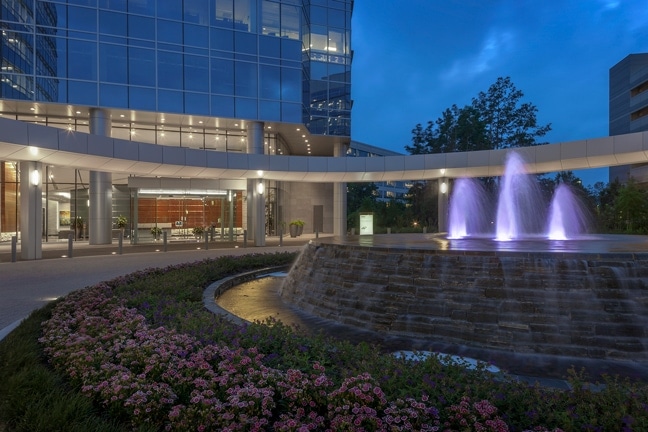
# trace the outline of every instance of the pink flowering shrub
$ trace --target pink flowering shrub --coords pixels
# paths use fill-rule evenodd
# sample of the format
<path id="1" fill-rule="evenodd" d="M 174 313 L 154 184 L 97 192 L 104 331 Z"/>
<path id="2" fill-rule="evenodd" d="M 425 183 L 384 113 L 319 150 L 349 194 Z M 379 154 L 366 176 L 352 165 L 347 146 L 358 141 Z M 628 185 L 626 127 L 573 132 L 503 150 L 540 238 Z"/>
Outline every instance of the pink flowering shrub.
<path id="1" fill-rule="evenodd" d="M 453 431 L 463 431 L 468 432 L 472 431 L 481 432 L 509 432 L 507 424 L 497 415 L 497 408 L 493 406 L 490 402 L 484 400 L 472 403 L 468 397 L 464 396 L 458 404 L 448 407 L 449 416 L 448 420 L 444 423 L 444 431 L 452 432 Z"/>
<path id="2" fill-rule="evenodd" d="M 567 430 L 645 430 L 648 423 L 648 401 L 644 387 L 632 387 L 626 382 L 606 381 L 605 389 L 594 393 L 579 383 L 579 375 L 571 379 L 572 392 L 547 391 L 522 384 L 498 381 L 483 373 L 468 373 L 461 366 L 445 366 L 434 358 L 414 363 L 377 355 L 365 346 L 338 345 L 318 338 L 307 339 L 272 321 L 237 328 L 203 311 L 201 300 L 203 281 L 222 277 L 210 262 L 194 271 L 191 266 L 177 266 L 181 272 L 165 274 L 165 270 L 146 270 L 73 293 L 55 305 L 50 319 L 42 324 L 41 344 L 51 366 L 65 376 L 71 385 L 116 419 L 133 428 L 174 431 L 198 430 L 243 431 L 498 431 L 562 432 L 535 424 L 542 423 Z M 224 271 L 240 271 L 233 260 L 225 260 Z"/>
<path id="3" fill-rule="evenodd" d="M 43 335 L 40 340 L 54 367 L 64 372 L 74 384 L 117 418 L 130 422 L 132 426 L 149 425 L 170 431 L 199 430 L 245 431 L 368 430 L 438 430 L 437 411 L 424 401 L 406 400 L 388 401 L 382 391 L 368 374 L 346 379 L 341 386 L 336 388 L 322 366 L 315 363 L 311 375 L 295 370 L 282 371 L 265 366 L 262 361 L 264 356 L 255 349 L 230 349 L 224 346 L 200 344 L 195 338 L 162 327 L 152 328 L 135 309 L 125 307 L 122 300 L 114 296 L 106 285 L 102 284 L 70 295 L 54 309 L 51 319 L 43 323 Z"/>

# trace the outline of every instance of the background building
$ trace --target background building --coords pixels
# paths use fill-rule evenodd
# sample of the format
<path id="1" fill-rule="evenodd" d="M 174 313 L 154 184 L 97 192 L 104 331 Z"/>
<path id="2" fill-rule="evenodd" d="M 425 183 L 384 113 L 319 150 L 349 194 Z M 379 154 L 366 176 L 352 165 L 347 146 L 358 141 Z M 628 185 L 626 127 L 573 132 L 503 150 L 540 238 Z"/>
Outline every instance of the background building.
<path id="1" fill-rule="evenodd" d="M 74 134 L 80 132 L 167 147 L 274 155 L 339 155 L 349 146 L 351 121 L 351 26 L 352 0 L 94 0 L 80 1 L 1 0 L 0 81 L 0 116 L 20 121 L 38 123 Z M 74 221 L 81 218 L 85 225 L 82 236 L 97 244 L 111 242 L 116 216 L 127 215 L 132 241 L 152 240 L 150 228 L 162 226 L 174 235 L 199 225 L 246 229 L 258 244 L 266 234 L 275 235 L 281 223 L 297 218 L 307 221 L 306 231 L 340 232 L 334 209 L 344 188 L 334 184 L 297 184 L 267 180 L 263 196 L 257 196 L 252 179 L 205 179 L 198 188 L 185 173 L 169 168 L 149 177 L 133 177 L 126 166 L 107 165 L 104 172 L 86 171 L 77 157 L 58 164 L 31 168 L 43 171 L 43 239 L 56 239 L 74 230 Z M 21 161 L 0 160 L 0 231 L 5 237 L 25 230 L 25 207 L 20 206 Z"/>
<path id="2" fill-rule="evenodd" d="M 648 131 L 648 53 L 629 55 L 610 69 L 609 88 L 609 136 Z M 631 177 L 639 183 L 648 185 L 648 165 L 643 164 L 610 167 L 609 174 L 609 181 L 617 179 L 624 183 Z"/>

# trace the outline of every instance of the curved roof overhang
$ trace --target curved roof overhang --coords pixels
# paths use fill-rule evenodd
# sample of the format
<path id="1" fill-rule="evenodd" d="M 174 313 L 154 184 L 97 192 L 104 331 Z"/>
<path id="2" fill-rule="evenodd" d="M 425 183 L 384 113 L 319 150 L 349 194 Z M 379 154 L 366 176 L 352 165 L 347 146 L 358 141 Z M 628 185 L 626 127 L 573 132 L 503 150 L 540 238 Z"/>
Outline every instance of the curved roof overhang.
<path id="1" fill-rule="evenodd" d="M 422 155 L 369 157 L 276 156 L 212 151 L 135 142 L 54 128 L 41 125 L 0 118 L 0 160 L 38 161 L 46 164 L 99 171 L 124 173 L 139 176 L 240 179 L 261 177 L 272 180 L 312 182 L 368 182 L 467 177 L 498 176 L 502 174 L 507 156 L 512 150 L 495 150 Z M 630 134 L 527 147 L 513 150 L 524 157 L 528 173 L 539 173 L 613 166 L 648 162 L 648 131 Z"/>

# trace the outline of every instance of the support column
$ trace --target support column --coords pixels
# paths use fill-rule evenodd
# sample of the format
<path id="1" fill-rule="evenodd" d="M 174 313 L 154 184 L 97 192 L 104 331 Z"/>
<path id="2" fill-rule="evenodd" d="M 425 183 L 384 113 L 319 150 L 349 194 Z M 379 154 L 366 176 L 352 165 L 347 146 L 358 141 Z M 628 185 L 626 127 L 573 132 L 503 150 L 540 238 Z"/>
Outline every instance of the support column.
<path id="1" fill-rule="evenodd" d="M 448 232 L 448 225 L 447 221 L 448 215 L 449 189 L 449 182 L 447 178 L 440 178 L 438 181 L 439 190 L 438 188 L 438 232 Z"/>
<path id="2" fill-rule="evenodd" d="M 90 203 L 88 227 L 89 231 L 89 244 L 112 244 L 112 174 L 104 172 L 90 171 L 89 199 Z M 90 108 L 89 129 L 91 134 L 109 137 L 111 136 L 111 121 L 109 111 L 104 109 L 94 108 Z"/>
<path id="3" fill-rule="evenodd" d="M 347 182 L 335 182 L 333 185 L 333 232 L 335 236 L 345 237 L 347 229 Z M 343 143 L 336 143 L 334 147 L 333 157 L 346 157 L 347 144 Z"/>
<path id="4" fill-rule="evenodd" d="M 21 242 L 21 257 L 25 260 L 34 260 L 42 258 L 42 227 L 43 223 L 42 206 L 42 180 L 43 172 L 42 163 L 31 161 L 20 162 L 20 220 Z"/>
<path id="5" fill-rule="evenodd" d="M 262 174 L 257 178 L 247 180 L 248 230 L 248 238 L 254 241 L 254 246 L 265 246 L 265 191 L 258 186 L 259 182 L 263 185 Z M 264 126 L 264 122 L 248 122 L 247 131 L 247 153 L 252 154 L 264 154 L 263 130 Z"/>

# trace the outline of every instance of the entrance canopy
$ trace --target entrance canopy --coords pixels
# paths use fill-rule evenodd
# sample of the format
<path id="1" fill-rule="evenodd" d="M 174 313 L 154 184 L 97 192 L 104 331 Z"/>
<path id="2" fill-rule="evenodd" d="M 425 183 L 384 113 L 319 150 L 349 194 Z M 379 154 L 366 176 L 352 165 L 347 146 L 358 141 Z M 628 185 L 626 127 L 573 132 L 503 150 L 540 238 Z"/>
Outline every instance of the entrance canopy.
<path id="1" fill-rule="evenodd" d="M 37 161 L 47 164 L 107 172 L 127 173 L 138 176 L 179 177 L 198 179 L 239 179 L 262 178 L 270 180 L 313 182 L 369 182 L 420 179 L 497 176 L 502 175 L 507 154 L 511 151 L 521 154 L 527 163 L 526 169 L 530 173 L 539 173 L 613 166 L 648 162 L 648 132 L 644 132 L 514 149 L 422 155 L 373 157 L 274 156 L 266 155 L 212 151 L 142 143 L 63 130 L 19 121 L 0 118 L 0 160 Z"/>

